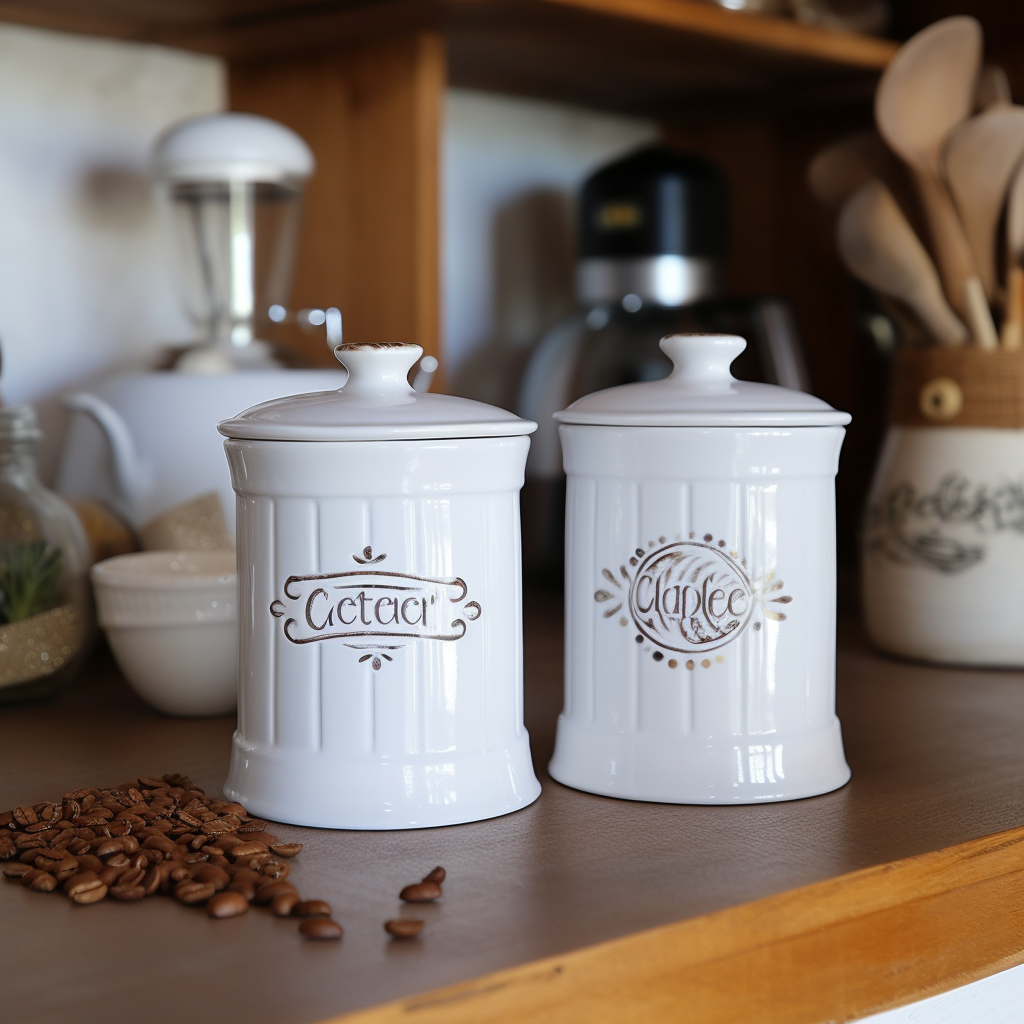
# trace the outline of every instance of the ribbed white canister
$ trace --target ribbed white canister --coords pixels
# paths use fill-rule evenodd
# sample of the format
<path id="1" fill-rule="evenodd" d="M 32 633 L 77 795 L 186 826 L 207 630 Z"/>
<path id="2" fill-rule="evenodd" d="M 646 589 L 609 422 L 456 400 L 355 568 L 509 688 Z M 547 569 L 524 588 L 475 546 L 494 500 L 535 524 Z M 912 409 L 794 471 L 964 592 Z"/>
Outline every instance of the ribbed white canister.
<path id="1" fill-rule="evenodd" d="M 237 498 L 240 630 L 239 717 L 226 793 L 261 815 L 298 824 L 359 829 L 411 828 L 459 823 L 508 813 L 532 802 L 540 793 L 523 724 L 521 590 L 518 499 L 532 424 L 481 403 L 413 392 L 406 376 L 422 350 L 410 345 L 360 345 L 337 350 L 351 376 L 343 389 L 267 403 L 221 425 Z"/>
<path id="2" fill-rule="evenodd" d="M 623 386 L 585 397 L 558 415 L 567 478 L 566 651 L 565 707 L 559 721 L 551 775 L 569 786 L 612 796 L 679 803 L 744 803 L 805 797 L 838 788 L 849 779 L 835 707 L 835 476 L 847 415 L 806 394 L 734 380 L 728 368 L 746 343 L 732 336 L 695 335 L 662 339 L 675 371 L 664 381 Z"/>

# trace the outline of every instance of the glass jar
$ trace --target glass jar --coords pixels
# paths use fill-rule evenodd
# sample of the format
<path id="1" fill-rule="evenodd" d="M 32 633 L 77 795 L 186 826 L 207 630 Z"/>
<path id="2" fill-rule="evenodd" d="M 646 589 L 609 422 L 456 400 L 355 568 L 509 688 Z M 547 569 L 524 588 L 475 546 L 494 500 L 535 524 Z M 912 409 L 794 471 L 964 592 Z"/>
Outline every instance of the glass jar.
<path id="1" fill-rule="evenodd" d="M 80 666 L 93 631 L 93 611 L 87 576 L 90 561 L 88 543 L 82 525 L 73 511 L 62 499 L 42 486 L 36 471 L 36 449 L 41 436 L 34 410 L 30 407 L 0 408 L 0 702 L 49 697 L 69 683 Z"/>

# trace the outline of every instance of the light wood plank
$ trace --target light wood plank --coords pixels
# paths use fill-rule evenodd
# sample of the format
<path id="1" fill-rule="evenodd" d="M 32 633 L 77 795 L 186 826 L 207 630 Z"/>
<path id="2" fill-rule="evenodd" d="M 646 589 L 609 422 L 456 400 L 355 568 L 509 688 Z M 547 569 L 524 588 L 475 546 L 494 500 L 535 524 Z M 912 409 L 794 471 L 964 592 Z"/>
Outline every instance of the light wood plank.
<path id="1" fill-rule="evenodd" d="M 1024 827 L 931 853 L 874 867 L 730 909 L 485 976 L 467 983 L 334 1019 L 349 1024 L 386 1024 L 411 1019 L 427 1024 L 506 1024 L 528 1020 L 556 1024 L 599 1024 L 606 1021 L 683 1019 L 698 1024 L 729 1024 L 746 1019 L 763 1024 L 797 1024 L 854 1019 L 942 992 L 1024 962 Z"/>
<path id="2" fill-rule="evenodd" d="M 538 0 L 553 7 L 568 8 L 589 14 L 616 17 L 636 23 L 645 23 L 669 30 L 735 44 L 739 47 L 867 70 L 881 71 L 892 58 L 898 44 L 881 38 L 822 29 L 779 17 L 757 16 L 729 10 L 696 0 Z"/>
<path id="3" fill-rule="evenodd" d="M 428 354 L 439 354 L 439 153 L 445 70 L 444 45 L 438 36 L 427 33 L 353 49 L 276 62 L 233 62 L 229 71 L 230 107 L 275 118 L 295 129 L 312 145 L 318 168 L 308 188 L 292 298 L 293 307 L 337 305 L 343 310 L 346 341 L 408 341 L 422 345 Z M 310 361 L 328 364 L 332 358 L 320 338 L 289 331 L 288 341 Z"/>

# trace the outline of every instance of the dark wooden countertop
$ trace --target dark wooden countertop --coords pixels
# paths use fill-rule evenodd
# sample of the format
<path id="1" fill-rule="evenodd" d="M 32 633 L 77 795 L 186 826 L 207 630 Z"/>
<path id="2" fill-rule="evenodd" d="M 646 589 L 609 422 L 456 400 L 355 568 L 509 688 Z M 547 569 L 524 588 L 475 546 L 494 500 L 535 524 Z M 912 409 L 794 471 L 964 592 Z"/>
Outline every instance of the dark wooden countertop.
<path id="1" fill-rule="evenodd" d="M 14 885 L 0 885 L 0 967 L 5 1011 L 31 1015 L 33 1023 L 93 1021 L 128 1012 L 154 1024 L 240 1019 L 302 1024 L 457 984 L 497 971 L 756 901 L 857 871 L 1024 827 L 1024 673 L 949 669 L 901 663 L 868 652 L 854 624 L 845 625 L 840 641 L 838 707 L 853 778 L 840 792 L 798 802 L 748 807 L 686 807 L 611 800 L 566 789 L 545 775 L 561 700 L 561 597 L 534 593 L 527 600 L 526 715 L 544 795 L 528 809 L 487 822 L 421 831 L 360 833 L 272 826 L 274 834 L 305 843 L 291 874 L 304 896 L 328 899 L 347 932 L 342 944 L 303 942 L 292 923 L 258 912 L 218 923 L 169 899 L 78 906 L 57 895 L 43 896 Z M 226 773 L 233 719 L 178 720 L 159 716 L 134 696 L 102 650 L 76 688 L 51 703 L 0 708 L 0 808 L 55 798 L 74 787 L 118 784 L 131 777 L 174 771 L 188 774 L 209 793 L 218 794 Z M 449 871 L 443 901 L 424 908 L 427 931 L 414 943 L 390 943 L 380 926 L 398 911 L 397 891 L 437 864 Z"/>

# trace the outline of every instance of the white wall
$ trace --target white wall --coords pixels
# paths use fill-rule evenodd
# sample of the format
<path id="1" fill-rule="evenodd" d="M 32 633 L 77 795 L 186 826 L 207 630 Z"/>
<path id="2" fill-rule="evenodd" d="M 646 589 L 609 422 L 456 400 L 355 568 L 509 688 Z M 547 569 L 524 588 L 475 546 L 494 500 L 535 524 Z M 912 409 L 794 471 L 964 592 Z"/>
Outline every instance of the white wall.
<path id="1" fill-rule="evenodd" d="M 3 349 L 2 400 L 36 405 L 48 433 L 40 461 L 44 477 L 52 476 L 67 420 L 56 397 L 65 390 L 127 365 L 151 364 L 162 345 L 191 335 L 174 282 L 174 263 L 147 174 L 148 156 L 157 134 L 177 119 L 224 108 L 225 76 L 221 61 L 164 48 L 0 25 L 0 343 Z M 546 328 L 572 305 L 575 250 L 575 199 L 583 179 L 600 164 L 656 136 L 655 124 L 575 108 L 455 89 L 448 92 L 443 147 L 444 361 L 456 391 L 509 405 L 527 353 Z"/>
<path id="2" fill-rule="evenodd" d="M 0 344 L 4 353 L 0 391 L 6 404 L 36 403 L 48 434 L 41 460 L 44 476 L 53 470 L 65 420 L 53 397 L 58 390 L 125 363 L 151 360 L 161 342 L 191 335 L 182 312 L 147 173 L 147 159 L 156 135 L 175 120 L 224 107 L 225 77 L 220 61 L 169 49 L 0 25 Z"/>
<path id="3" fill-rule="evenodd" d="M 447 93 L 443 153 L 443 280 L 444 356 L 448 378 L 457 393 L 506 405 L 512 401 L 524 360 L 541 333 L 572 306 L 574 290 L 576 196 L 585 178 L 603 163 L 657 136 L 654 122 L 612 116 L 563 105 L 502 97 L 454 88 Z"/>

